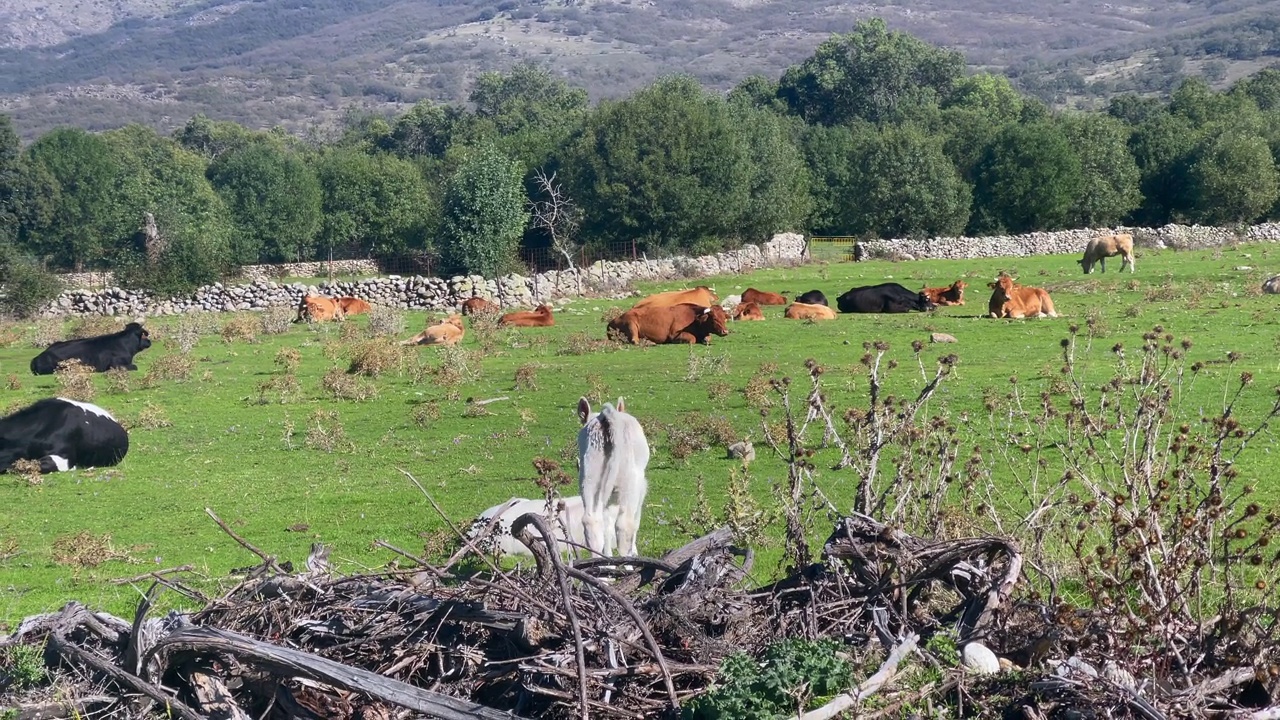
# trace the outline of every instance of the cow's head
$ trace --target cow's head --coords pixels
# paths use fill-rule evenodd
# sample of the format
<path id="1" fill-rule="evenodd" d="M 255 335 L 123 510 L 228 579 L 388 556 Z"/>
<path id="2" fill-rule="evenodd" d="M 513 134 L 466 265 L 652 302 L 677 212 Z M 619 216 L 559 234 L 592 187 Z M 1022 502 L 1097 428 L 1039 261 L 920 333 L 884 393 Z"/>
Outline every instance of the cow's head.
<path id="1" fill-rule="evenodd" d="M 922 291 L 917 293 L 913 307 L 913 309 L 924 312 L 936 309 L 936 304 L 931 301 L 925 293 Z"/>
<path id="2" fill-rule="evenodd" d="M 994 291 L 994 295 L 1003 300 L 1007 300 L 1013 297 L 1015 283 L 1011 277 L 1007 275 L 1000 275 L 994 283 L 988 284 Z"/>
<path id="3" fill-rule="evenodd" d="M 957 280 L 951 285 L 951 289 L 957 292 L 958 294 L 962 294 L 964 290 L 968 285 L 962 280 Z"/>
<path id="4" fill-rule="evenodd" d="M 697 322 L 702 325 L 709 333 L 725 337 L 728 333 L 728 315 L 720 305 L 713 305 L 703 309 L 698 313 Z"/>
<path id="5" fill-rule="evenodd" d="M 584 426 L 593 416 L 592 408 L 588 399 L 584 396 L 579 399 L 577 407 L 577 411 L 580 422 Z M 626 412 L 624 398 L 620 396 L 614 406 L 617 411 L 622 412 Z"/>
<path id="6" fill-rule="evenodd" d="M 125 326 L 124 331 L 127 335 L 138 336 L 138 345 L 139 349 L 145 349 L 151 347 L 151 342 L 149 339 L 149 332 L 140 323 L 132 322 Z"/>

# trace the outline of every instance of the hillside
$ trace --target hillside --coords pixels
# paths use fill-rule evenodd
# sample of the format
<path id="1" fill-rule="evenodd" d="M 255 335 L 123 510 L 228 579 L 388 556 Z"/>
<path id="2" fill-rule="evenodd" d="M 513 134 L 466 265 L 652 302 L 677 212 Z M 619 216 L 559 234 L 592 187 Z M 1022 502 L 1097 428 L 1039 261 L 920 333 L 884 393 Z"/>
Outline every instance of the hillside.
<path id="1" fill-rule="evenodd" d="M 7 0 L 0 12 L 0 110 L 11 114 L 25 138 L 64 123 L 98 130 L 138 121 L 169 130 L 199 112 L 257 127 L 280 124 L 296 132 L 324 130 L 351 108 L 381 112 L 398 111 L 420 99 L 464 101 L 474 74 L 530 59 L 545 63 L 598 98 L 623 96 L 661 74 L 688 71 L 709 86 L 725 89 L 753 72 L 773 77 L 804 58 L 829 34 L 846 31 L 859 19 L 880 15 L 893 27 L 962 51 L 973 66 L 1010 72 L 1023 87 L 1054 101 L 1086 103 L 1098 95 L 1128 89 L 1160 91 L 1181 74 L 1205 73 L 1219 83 L 1271 61 L 1279 51 L 1280 1 L 1204 0 L 1154 4 L 1035 0 L 1015 7 L 986 0 L 873 4 L 782 0 L 571 0 L 571 4 L 522 0 L 118 0 Z"/>

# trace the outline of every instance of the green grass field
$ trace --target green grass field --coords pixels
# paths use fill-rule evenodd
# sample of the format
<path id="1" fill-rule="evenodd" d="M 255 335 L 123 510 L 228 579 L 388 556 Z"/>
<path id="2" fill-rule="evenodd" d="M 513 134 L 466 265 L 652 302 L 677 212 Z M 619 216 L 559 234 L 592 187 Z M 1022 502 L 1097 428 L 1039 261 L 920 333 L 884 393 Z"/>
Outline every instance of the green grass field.
<path id="1" fill-rule="evenodd" d="M 1231 350 L 1243 355 L 1236 365 L 1210 364 L 1179 399 L 1189 411 L 1215 411 L 1242 368 L 1255 373 L 1255 389 L 1238 409 L 1245 421 L 1267 410 L 1280 377 L 1275 299 L 1257 291 L 1280 252 L 1272 246 L 1247 246 L 1217 251 L 1142 251 L 1140 272 L 1082 276 L 1073 256 L 897 263 L 822 264 L 641 288 L 644 292 L 708 282 L 724 297 L 748 287 L 798 293 L 818 287 L 832 300 L 849 287 L 892 280 L 913 288 L 968 278 L 968 304 L 927 314 L 845 316 L 821 325 L 781 319 L 782 308 L 766 308 L 767 322 L 739 323 L 709 347 L 647 346 L 566 355 L 583 337 L 604 338 L 603 313 L 628 301 L 577 300 L 556 315 L 556 328 L 499 332 L 494 349 L 480 357 L 474 332 L 463 343 L 480 377 L 449 387 L 438 375 L 404 370 L 374 378 L 377 396 L 363 401 L 336 401 L 321 385 L 326 371 L 349 364 L 341 354 L 366 336 L 367 317 L 353 320 L 354 330 L 330 324 L 230 342 L 213 333 L 200 337 L 190 380 L 165 379 L 143 388 L 142 377 L 174 349 L 173 318 L 150 321 L 157 342 L 140 356 L 126 392 L 97 375 L 95 401 L 132 426 L 130 452 L 120 467 L 45 476 L 39 485 L 11 473 L 0 478 L 0 623 L 58 607 L 73 599 L 129 616 L 140 589 L 111 580 L 190 563 L 194 585 L 213 592 L 230 570 L 257 562 L 205 516 L 209 507 L 246 539 L 270 553 L 300 563 L 313 542 L 325 542 L 342 572 L 376 571 L 396 557 L 372 544 L 380 539 L 415 553 L 438 553 L 445 524 L 400 469 L 415 475 L 448 515 L 460 522 L 511 496 L 536 497 L 534 457 L 550 457 L 575 476 L 576 400 L 585 393 L 609 400 L 621 395 L 651 436 L 650 488 L 640 533 L 640 552 L 655 555 L 684 541 L 675 521 L 695 512 L 697 478 L 702 477 L 713 510 L 723 504 L 731 471 L 740 466 L 718 445 L 677 460 L 663 423 L 684 429 L 724 423 L 756 442 L 759 459 L 749 467 L 753 490 L 763 506 L 772 506 L 770 484 L 785 478 L 785 465 L 760 444 L 760 413 L 741 392 L 763 364 L 803 382 L 806 357 L 819 361 L 830 402 L 839 409 L 867 404 L 866 372 L 859 367 L 864 342 L 884 340 L 900 366 L 889 375 L 887 392 L 912 397 L 923 381 L 910 345 L 936 331 L 955 335 L 958 345 L 926 345 L 920 356 L 931 374 L 936 357 L 953 352 L 960 358 L 956 376 L 944 383 L 926 411 L 958 421 L 967 445 L 994 443 L 983 399 L 1008 392 L 1012 375 L 1027 398 L 1034 398 L 1057 377 L 1068 325 L 1080 325 L 1080 366 L 1088 378 L 1107 378 L 1117 341 L 1133 349 L 1155 324 L 1194 342 L 1189 359 L 1218 362 Z M 1010 322 L 986 319 L 987 283 L 1001 269 L 1051 291 L 1062 318 Z M 0 376 L 11 378 L 2 406 L 11 409 L 60 392 L 57 379 L 29 375 L 32 326 L 14 326 L 0 352 Z M 839 508 L 849 508 L 856 477 L 829 469 L 835 451 L 824 450 L 816 459 L 818 485 Z M 298 350 L 300 393 L 282 403 L 278 391 L 261 403 L 260 385 L 286 373 L 275 361 L 283 347 Z M 1257 476 L 1260 497 L 1276 497 L 1267 465 L 1276 434 L 1267 431 L 1238 465 Z M 755 570 L 764 580 L 782 554 L 776 543 L 764 549 Z M 466 399 L 503 397 L 482 416 L 468 411 Z M 420 364 L 435 367 L 440 349 L 416 348 Z M 426 313 L 409 313 L 405 338 L 422 328 Z M 824 538 L 830 525 L 819 518 L 811 533 Z"/>

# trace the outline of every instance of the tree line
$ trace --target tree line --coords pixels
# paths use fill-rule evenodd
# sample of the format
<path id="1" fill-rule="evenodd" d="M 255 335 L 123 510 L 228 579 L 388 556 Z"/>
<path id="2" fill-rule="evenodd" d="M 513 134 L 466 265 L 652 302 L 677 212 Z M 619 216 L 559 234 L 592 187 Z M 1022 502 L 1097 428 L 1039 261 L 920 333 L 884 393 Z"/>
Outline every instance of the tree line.
<path id="1" fill-rule="evenodd" d="M 1280 69 L 1265 69 L 1218 93 L 1200 79 L 1187 79 L 1165 98 L 1120 95 L 1096 112 L 1057 112 L 1016 90 L 1003 75 L 967 74 L 961 54 L 931 45 L 873 19 L 833 36 L 779 78 L 748 77 L 726 95 L 707 91 L 689 76 L 667 76 L 621 100 L 589 105 L 587 94 L 532 63 L 478 76 L 466 107 L 422 101 L 400 116 L 352 115 L 332 139 L 301 138 L 196 116 L 169 137 L 137 124 L 101 133 L 59 127 L 22 147 L 7 116 L 0 115 L 0 274 L 12 299 L 24 287 L 47 293 L 46 270 L 113 269 L 123 283 L 172 293 L 215 280 L 240 264 L 303 261 L 341 254 L 432 256 L 440 270 L 491 275 L 515 268 L 520 247 L 634 244 L 650 256 L 712 250 L 766 239 L 777 231 L 880 237 L 976 234 L 1177 221 L 1224 224 L 1280 219 Z M 150 247 L 142 226 L 149 212 L 164 242 Z"/>

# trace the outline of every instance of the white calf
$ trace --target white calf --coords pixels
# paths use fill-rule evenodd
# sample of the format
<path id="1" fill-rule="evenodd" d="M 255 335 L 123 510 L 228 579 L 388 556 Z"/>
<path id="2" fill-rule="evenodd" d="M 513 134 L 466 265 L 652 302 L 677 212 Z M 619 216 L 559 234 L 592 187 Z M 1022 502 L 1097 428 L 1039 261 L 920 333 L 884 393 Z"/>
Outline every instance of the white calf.
<path id="1" fill-rule="evenodd" d="M 637 554 L 636 537 L 647 487 L 645 471 L 651 453 L 643 429 L 634 417 L 626 413 L 624 401 L 620 397 L 617 406 L 606 403 L 598 414 L 593 415 L 586 397 L 579 399 L 578 414 L 582 426 L 578 435 L 580 493 L 583 499 L 583 524 L 586 543 L 593 553 L 612 556 L 615 550 L 623 556 L 633 556 Z"/>
<path id="2" fill-rule="evenodd" d="M 470 526 L 467 535 L 482 550 L 502 556 L 530 556 L 531 552 L 525 544 L 512 536 L 511 529 L 516 519 L 527 513 L 535 513 L 544 517 L 554 533 L 558 548 L 562 553 L 571 552 L 575 546 L 584 546 L 583 529 L 583 500 L 580 496 L 563 497 L 561 503 L 549 513 L 546 501 L 520 498 L 513 498 L 508 501 L 485 510 Z M 482 533 L 495 516 L 499 516 L 492 532 L 481 541 Z M 538 530 L 530 525 L 530 531 L 534 537 L 540 537 Z"/>

